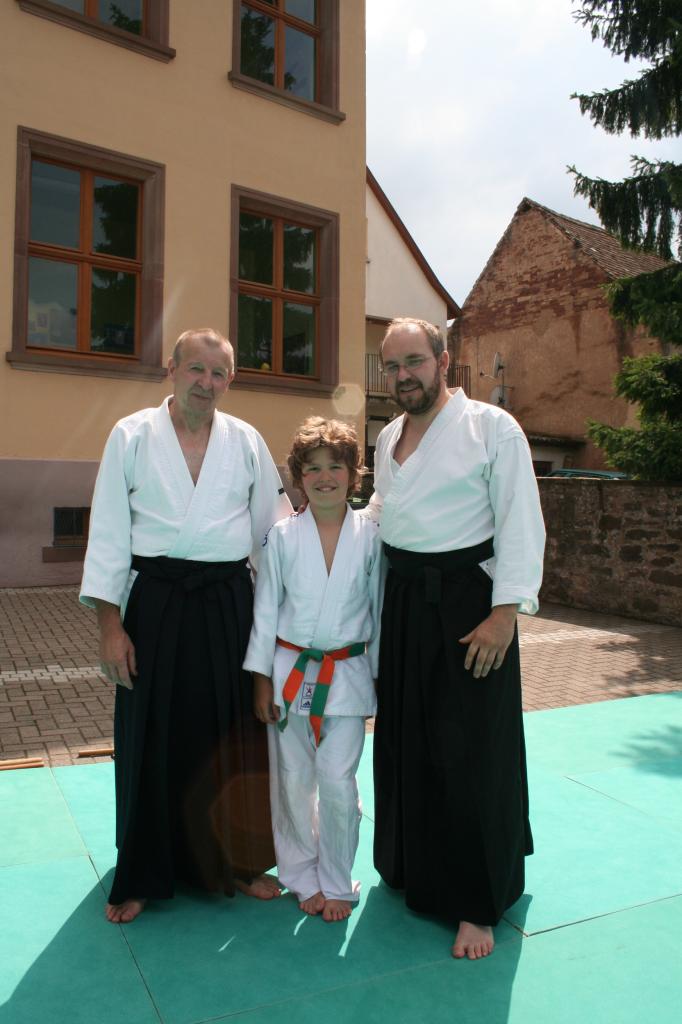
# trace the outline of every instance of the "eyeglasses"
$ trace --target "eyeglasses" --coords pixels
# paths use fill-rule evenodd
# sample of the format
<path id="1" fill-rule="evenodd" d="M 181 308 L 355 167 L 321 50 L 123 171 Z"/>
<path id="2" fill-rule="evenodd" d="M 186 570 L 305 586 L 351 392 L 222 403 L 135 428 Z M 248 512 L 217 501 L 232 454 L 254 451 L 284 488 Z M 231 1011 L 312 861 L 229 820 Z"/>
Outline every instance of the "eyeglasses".
<path id="1" fill-rule="evenodd" d="M 435 358 L 433 354 L 426 356 L 409 356 L 402 363 L 389 361 L 382 366 L 382 373 L 388 377 L 393 377 L 397 375 L 401 368 L 411 371 L 419 369 L 428 359 Z"/>

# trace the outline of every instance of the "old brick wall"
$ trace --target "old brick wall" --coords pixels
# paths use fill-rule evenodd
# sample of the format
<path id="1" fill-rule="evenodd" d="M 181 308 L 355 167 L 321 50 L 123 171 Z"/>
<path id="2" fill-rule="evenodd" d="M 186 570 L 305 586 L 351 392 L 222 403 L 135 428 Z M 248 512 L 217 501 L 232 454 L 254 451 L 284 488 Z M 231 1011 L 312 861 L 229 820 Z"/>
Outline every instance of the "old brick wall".
<path id="1" fill-rule="evenodd" d="M 540 211 L 530 207 L 516 214 L 466 300 L 451 333 L 455 360 L 471 366 L 472 398 L 487 401 L 496 382 L 480 374 L 490 374 L 495 351 L 501 353 L 505 366 L 505 384 L 511 387 L 509 409 L 529 434 L 584 438 L 588 417 L 617 426 L 632 425 L 633 407 L 613 394 L 613 379 L 626 355 L 640 355 L 660 350 L 659 342 L 618 322 L 610 315 L 603 289 L 608 277 L 597 264 Z M 588 441 L 576 453 L 575 464 L 587 468 L 602 468 L 603 456 Z"/>
<path id="2" fill-rule="evenodd" d="M 682 626 L 682 486 L 611 480 L 547 478 L 538 480 L 547 533 L 544 582 L 539 598 L 573 607 L 620 614 L 654 622 Z"/>

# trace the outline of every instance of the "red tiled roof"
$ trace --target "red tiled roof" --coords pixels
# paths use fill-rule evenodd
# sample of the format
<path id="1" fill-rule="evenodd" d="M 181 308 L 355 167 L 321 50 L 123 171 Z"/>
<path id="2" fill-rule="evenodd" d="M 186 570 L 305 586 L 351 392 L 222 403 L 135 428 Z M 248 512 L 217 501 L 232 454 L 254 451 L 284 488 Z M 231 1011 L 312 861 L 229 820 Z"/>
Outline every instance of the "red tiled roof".
<path id="1" fill-rule="evenodd" d="M 524 198 L 517 209 L 517 214 L 529 209 L 536 209 L 554 223 L 563 233 L 568 235 L 610 278 L 633 277 L 661 269 L 672 264 L 652 253 L 624 248 L 618 239 L 600 227 L 562 215 L 528 198 Z"/>

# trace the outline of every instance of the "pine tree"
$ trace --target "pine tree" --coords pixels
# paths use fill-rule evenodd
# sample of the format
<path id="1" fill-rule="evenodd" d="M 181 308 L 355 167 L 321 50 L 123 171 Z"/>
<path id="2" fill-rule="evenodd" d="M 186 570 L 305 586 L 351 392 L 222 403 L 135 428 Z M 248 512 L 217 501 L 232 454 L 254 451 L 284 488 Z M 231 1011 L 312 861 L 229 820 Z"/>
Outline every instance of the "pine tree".
<path id="1" fill-rule="evenodd" d="M 682 136 L 682 0 L 574 0 L 578 9 L 573 16 L 614 54 L 649 61 L 649 66 L 616 89 L 577 95 L 581 112 L 612 135 L 624 132 L 657 140 Z M 682 354 L 668 354 L 624 360 L 622 371 L 615 378 L 616 393 L 639 405 L 640 429 L 616 428 L 593 422 L 588 425 L 588 435 L 605 452 L 608 463 L 641 479 L 682 480 Z M 575 175 L 575 194 L 585 196 L 607 230 L 618 236 L 624 246 L 654 252 L 668 261 L 682 254 L 682 165 L 668 160 L 649 161 L 636 156 L 632 158 L 632 175 L 619 183 L 589 178 L 572 167 L 568 170 Z M 682 344 L 682 265 L 673 263 L 659 271 L 613 282 L 607 289 L 612 313 L 632 326 L 642 324 L 668 348 Z"/>

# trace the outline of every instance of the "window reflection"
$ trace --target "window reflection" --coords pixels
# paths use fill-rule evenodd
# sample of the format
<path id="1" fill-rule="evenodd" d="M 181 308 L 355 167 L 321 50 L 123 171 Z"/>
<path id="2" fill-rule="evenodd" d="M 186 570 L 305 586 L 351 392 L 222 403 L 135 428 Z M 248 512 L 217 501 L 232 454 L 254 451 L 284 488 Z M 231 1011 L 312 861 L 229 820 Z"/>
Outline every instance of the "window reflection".
<path id="1" fill-rule="evenodd" d="M 29 263 L 28 327 L 27 338 L 29 346 L 75 350 L 77 346 L 77 297 L 78 269 L 76 265 L 62 262 L 31 257 Z"/>
<path id="2" fill-rule="evenodd" d="M 92 243 L 94 252 L 135 259 L 137 243 L 137 219 L 139 186 L 101 177 L 94 178 L 93 238 Z"/>
<path id="3" fill-rule="evenodd" d="M 312 101 L 315 97 L 315 41 L 313 37 L 287 25 L 285 32 L 285 56 L 284 89 L 298 96 Z"/>
<path id="4" fill-rule="evenodd" d="M 238 303 L 238 366 L 245 368 L 263 370 L 272 370 L 272 302 L 267 299 L 241 294 Z"/>
<path id="5" fill-rule="evenodd" d="M 85 0 L 55 0 L 58 6 L 71 10 L 81 14 L 85 13 Z"/>
<path id="6" fill-rule="evenodd" d="M 135 329 L 136 275 L 128 273 L 93 268 L 92 275 L 91 308 L 91 349 L 95 352 L 126 355 L 134 355 Z"/>
<path id="7" fill-rule="evenodd" d="M 142 34 L 143 0 L 99 0 L 98 7 L 99 19 L 118 28 L 137 34 Z"/>
<path id="8" fill-rule="evenodd" d="M 79 248 L 80 220 L 80 173 L 72 169 L 34 160 L 31 169 L 31 206 L 30 239 L 34 241 L 74 248 Z"/>
<path id="9" fill-rule="evenodd" d="M 316 5 L 315 0 L 285 0 L 285 9 L 287 13 L 314 24 L 316 20 Z"/>
<path id="10" fill-rule="evenodd" d="M 284 224 L 284 287 L 291 290 L 310 293 L 315 292 L 315 249 L 316 233 L 314 229 Z"/>
<path id="11" fill-rule="evenodd" d="M 240 213 L 239 265 L 239 277 L 244 280 L 268 284 L 273 284 L 273 221 L 269 218 L 247 213 Z"/>
<path id="12" fill-rule="evenodd" d="M 243 74 L 257 79 L 268 84 L 274 85 L 275 65 L 275 23 L 272 17 L 254 11 L 245 4 L 241 6 L 241 70 Z"/>
<path id="13" fill-rule="evenodd" d="M 315 311 L 311 306 L 284 302 L 283 360 L 283 369 L 285 373 L 310 376 L 314 374 Z"/>

